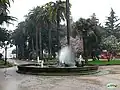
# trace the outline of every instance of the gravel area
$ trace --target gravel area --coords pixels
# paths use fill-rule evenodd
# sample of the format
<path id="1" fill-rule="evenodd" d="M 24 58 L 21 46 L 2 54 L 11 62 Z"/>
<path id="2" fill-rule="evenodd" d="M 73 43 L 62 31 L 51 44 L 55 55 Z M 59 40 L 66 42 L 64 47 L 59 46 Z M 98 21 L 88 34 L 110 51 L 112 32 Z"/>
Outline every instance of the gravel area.
<path id="1" fill-rule="evenodd" d="M 16 73 L 16 71 L 17 67 L 13 67 L 4 69 L 0 69 L 0 90 L 120 90 L 120 66 L 118 65 L 114 66 L 100 66 L 99 69 L 101 72 L 101 74 L 88 75 L 80 76 L 43 76 L 29 75 L 25 75 Z M 114 89 L 108 89 L 106 85 L 109 83 L 113 83 L 117 84 L 117 87 Z M 21 61 L 17 60 L 19 61 L 14 61 L 15 63 L 19 63 L 19 64 L 24 63 L 26 63 Z M 104 72 L 108 72 L 109 73 L 104 73 Z"/>

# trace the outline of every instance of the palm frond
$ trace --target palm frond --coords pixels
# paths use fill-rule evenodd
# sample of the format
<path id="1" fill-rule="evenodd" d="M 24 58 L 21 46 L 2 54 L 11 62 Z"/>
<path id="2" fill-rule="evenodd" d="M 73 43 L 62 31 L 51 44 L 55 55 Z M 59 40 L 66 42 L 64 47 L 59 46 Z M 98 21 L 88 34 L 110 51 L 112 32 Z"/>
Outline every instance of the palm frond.
<path id="1" fill-rule="evenodd" d="M 8 24 L 14 24 L 12 23 L 10 22 L 12 21 L 16 21 L 17 19 L 18 18 L 11 16 L 9 16 L 5 15 L 7 16 L 1 15 L 0 16 L 0 24 L 2 24 L 4 22 Z"/>

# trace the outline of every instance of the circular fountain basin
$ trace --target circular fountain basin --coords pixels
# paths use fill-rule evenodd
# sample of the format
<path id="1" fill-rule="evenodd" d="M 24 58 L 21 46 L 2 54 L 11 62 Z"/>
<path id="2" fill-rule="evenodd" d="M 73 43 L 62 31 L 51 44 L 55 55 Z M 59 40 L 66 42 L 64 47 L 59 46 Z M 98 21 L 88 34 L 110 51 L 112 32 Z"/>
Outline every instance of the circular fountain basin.
<path id="1" fill-rule="evenodd" d="M 17 72 L 22 74 L 26 74 L 41 75 L 83 75 L 96 73 L 98 69 L 98 66 L 94 65 L 92 65 L 81 67 L 63 67 L 49 66 L 40 67 L 39 64 L 21 64 L 23 65 L 18 65 L 17 68 L 18 68 Z"/>

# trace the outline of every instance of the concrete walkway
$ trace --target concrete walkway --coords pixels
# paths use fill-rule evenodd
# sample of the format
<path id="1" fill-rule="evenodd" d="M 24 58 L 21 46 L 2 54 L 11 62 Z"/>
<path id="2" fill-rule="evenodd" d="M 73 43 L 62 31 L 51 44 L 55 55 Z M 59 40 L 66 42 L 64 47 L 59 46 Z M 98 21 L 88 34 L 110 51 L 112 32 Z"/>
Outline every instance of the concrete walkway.
<path id="1" fill-rule="evenodd" d="M 6 69 L 0 69 L 0 90 L 120 90 L 120 66 L 102 66 L 98 69 L 102 71 L 104 71 L 100 74 L 93 75 L 77 76 L 43 76 L 29 75 L 25 75 L 16 73 L 17 67 L 8 68 Z M 113 89 L 108 89 L 106 85 L 109 83 L 113 83 L 117 84 L 117 88 Z M 20 64 L 24 63 L 28 63 L 30 62 L 22 61 L 16 60 L 18 61 L 13 60 L 14 63 Z M 109 71 L 109 73 L 106 72 Z"/>

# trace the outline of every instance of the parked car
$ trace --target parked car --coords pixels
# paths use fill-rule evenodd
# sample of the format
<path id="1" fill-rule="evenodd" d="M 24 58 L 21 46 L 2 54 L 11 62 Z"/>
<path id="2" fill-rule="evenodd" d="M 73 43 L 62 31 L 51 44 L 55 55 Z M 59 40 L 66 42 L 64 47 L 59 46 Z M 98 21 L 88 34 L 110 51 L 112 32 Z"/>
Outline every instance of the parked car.
<path id="1" fill-rule="evenodd" d="M 112 53 L 108 52 L 107 50 L 103 50 L 100 55 L 100 58 L 103 59 L 108 59 L 113 57 Z"/>
<path id="2" fill-rule="evenodd" d="M 115 58 L 120 58 L 120 52 L 117 52 L 115 56 Z"/>
<path id="3" fill-rule="evenodd" d="M 107 59 L 108 55 L 107 56 L 107 52 L 102 52 L 100 56 L 101 59 Z"/>

